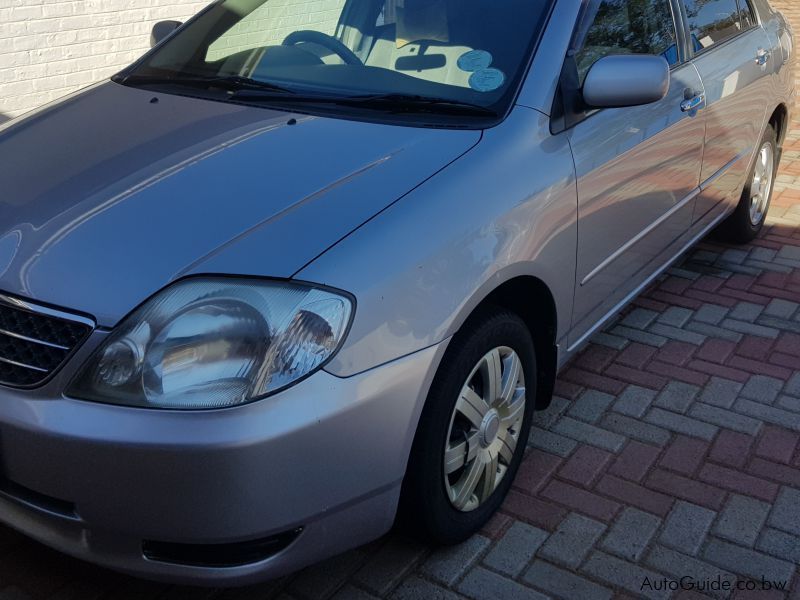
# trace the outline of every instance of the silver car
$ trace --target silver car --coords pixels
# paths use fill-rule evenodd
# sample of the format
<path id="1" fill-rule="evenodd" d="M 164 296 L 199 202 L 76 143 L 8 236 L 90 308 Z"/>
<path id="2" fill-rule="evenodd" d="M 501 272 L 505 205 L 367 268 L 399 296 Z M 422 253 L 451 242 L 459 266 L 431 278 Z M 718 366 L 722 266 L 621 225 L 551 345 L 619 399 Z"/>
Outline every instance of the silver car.
<path id="1" fill-rule="evenodd" d="M 121 571 L 156 579 L 217 585 L 241 584 L 278 576 L 380 536 L 398 519 L 429 541 L 459 543 L 479 529 L 504 500 L 525 449 L 533 411 L 548 406 L 557 372 L 596 330 L 710 230 L 744 243 L 757 235 L 764 221 L 794 97 L 792 32 L 782 16 L 758 0 L 218 0 L 187 23 L 161 22 L 153 30 L 154 49 L 111 79 L 0 127 L 0 520 L 56 549 Z"/>

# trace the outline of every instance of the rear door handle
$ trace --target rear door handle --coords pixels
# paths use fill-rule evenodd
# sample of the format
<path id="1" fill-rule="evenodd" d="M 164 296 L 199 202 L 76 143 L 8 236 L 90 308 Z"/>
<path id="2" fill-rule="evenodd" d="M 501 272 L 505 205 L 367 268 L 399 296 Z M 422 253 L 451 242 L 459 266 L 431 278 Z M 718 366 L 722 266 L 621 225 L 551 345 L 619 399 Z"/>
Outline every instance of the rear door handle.
<path id="1" fill-rule="evenodd" d="M 690 112 L 701 109 L 705 105 L 706 97 L 704 93 L 700 93 L 700 94 L 682 101 L 680 107 L 682 112 Z"/>
<path id="2" fill-rule="evenodd" d="M 755 61 L 758 66 L 765 66 L 771 57 L 771 52 L 762 49 L 758 51 Z"/>

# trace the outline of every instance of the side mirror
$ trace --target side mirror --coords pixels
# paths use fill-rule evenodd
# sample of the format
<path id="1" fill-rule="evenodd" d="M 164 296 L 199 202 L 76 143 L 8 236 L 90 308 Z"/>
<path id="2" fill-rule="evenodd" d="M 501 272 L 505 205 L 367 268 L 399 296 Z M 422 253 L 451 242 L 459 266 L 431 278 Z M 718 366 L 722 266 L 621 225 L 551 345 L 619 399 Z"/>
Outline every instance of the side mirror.
<path id="1" fill-rule="evenodd" d="M 587 74 L 583 87 L 583 97 L 586 104 L 595 108 L 608 108 L 644 105 L 661 100 L 666 96 L 670 85 L 670 72 L 668 63 L 662 56 L 648 55 L 612 55 L 603 58 L 594 63 Z"/>
<path id="2" fill-rule="evenodd" d="M 153 27 L 151 32 L 150 43 L 151 48 L 157 45 L 167 37 L 175 30 L 183 24 L 181 22 L 172 20 L 157 22 Z"/>

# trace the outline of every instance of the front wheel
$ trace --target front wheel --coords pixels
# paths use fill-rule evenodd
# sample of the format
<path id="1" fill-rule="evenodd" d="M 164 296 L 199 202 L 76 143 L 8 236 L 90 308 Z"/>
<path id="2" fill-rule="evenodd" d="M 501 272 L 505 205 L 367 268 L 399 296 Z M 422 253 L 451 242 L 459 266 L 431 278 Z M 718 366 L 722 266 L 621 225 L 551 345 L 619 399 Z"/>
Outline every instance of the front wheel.
<path id="1" fill-rule="evenodd" d="M 501 309 L 494 309 L 471 321 L 452 340 L 430 391 L 415 438 L 404 484 L 401 509 L 404 520 L 426 540 L 443 544 L 459 543 L 478 531 L 499 507 L 508 492 L 525 450 L 535 399 L 536 360 L 533 342 L 525 324 L 517 315 Z"/>
<path id="2" fill-rule="evenodd" d="M 772 126 L 768 126 L 760 143 L 755 163 L 750 172 L 739 203 L 733 214 L 720 226 L 720 233 L 728 240 L 735 243 L 747 243 L 757 237 L 764 224 L 771 200 L 778 164 L 778 155 L 777 136 Z"/>

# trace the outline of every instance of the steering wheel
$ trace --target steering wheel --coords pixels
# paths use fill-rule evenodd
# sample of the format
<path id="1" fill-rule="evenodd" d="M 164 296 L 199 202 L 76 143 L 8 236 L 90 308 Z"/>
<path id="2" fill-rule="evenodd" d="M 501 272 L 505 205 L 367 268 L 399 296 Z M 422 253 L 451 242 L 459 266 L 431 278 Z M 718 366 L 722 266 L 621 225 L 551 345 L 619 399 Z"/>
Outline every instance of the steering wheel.
<path id="1" fill-rule="evenodd" d="M 300 30 L 292 33 L 287 36 L 281 44 L 285 46 L 292 46 L 301 43 L 312 43 L 320 45 L 330 50 L 340 57 L 346 64 L 350 65 L 363 66 L 363 61 L 352 51 L 339 40 L 336 38 L 318 31 L 310 30 Z"/>

